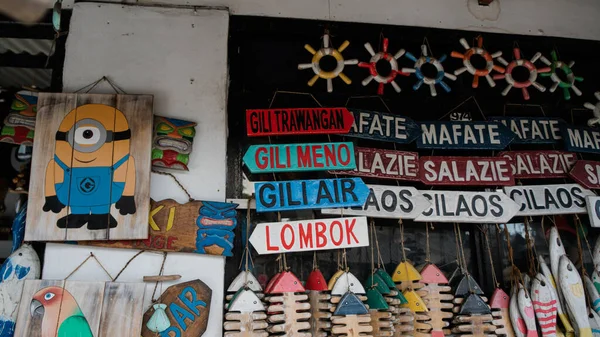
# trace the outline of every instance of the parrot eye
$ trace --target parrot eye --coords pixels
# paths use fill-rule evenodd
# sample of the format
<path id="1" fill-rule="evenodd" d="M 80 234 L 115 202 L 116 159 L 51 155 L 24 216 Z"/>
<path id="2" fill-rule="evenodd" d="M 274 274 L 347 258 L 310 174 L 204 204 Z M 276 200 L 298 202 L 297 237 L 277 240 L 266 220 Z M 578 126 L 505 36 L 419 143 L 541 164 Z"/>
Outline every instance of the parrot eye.
<path id="1" fill-rule="evenodd" d="M 76 144 L 83 145 L 92 145 L 97 144 L 100 140 L 100 131 L 97 127 L 91 126 L 83 126 L 75 129 L 74 139 Z"/>
<path id="2" fill-rule="evenodd" d="M 44 295 L 44 299 L 47 301 L 51 300 L 54 296 L 55 298 L 55 294 L 50 292 L 49 292 Z"/>

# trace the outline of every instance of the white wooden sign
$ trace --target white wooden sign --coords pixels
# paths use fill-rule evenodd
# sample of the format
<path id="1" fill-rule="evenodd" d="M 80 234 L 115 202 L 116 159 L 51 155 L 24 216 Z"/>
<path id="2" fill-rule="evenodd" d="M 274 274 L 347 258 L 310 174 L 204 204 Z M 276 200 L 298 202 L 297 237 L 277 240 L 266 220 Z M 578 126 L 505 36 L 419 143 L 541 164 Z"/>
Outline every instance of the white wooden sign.
<path id="1" fill-rule="evenodd" d="M 533 216 L 563 214 L 570 214 L 587 213 L 585 196 L 596 196 L 591 190 L 586 189 L 578 184 L 558 184 L 554 185 L 541 185 L 523 186 L 505 187 L 503 192 L 518 204 L 519 210 L 517 216 Z"/>
<path id="2" fill-rule="evenodd" d="M 369 246 L 369 240 L 367 222 L 367 217 L 349 217 L 347 218 L 317 219 L 271 223 L 264 223 L 258 224 L 250 237 L 249 241 L 259 254 L 275 254 L 288 252 L 309 251 Z"/>
<path id="3" fill-rule="evenodd" d="M 367 200 L 363 206 L 342 208 L 335 208 L 321 209 L 323 214 L 345 215 L 364 216 L 379 218 L 408 219 L 414 219 L 418 216 L 431 205 L 428 199 L 421 195 L 421 194 L 415 187 L 399 186 L 373 185 L 367 185 L 370 190 Z"/>
<path id="4" fill-rule="evenodd" d="M 587 210 L 589 217 L 591 227 L 600 228 L 600 197 L 598 196 L 587 196 L 586 198 Z"/>
<path id="5" fill-rule="evenodd" d="M 504 223 L 509 221 L 518 212 L 518 206 L 509 198 L 504 193 L 498 192 L 475 192 L 453 191 L 425 191 L 421 190 L 420 193 L 433 204 L 413 221 L 422 222 L 451 222 L 474 223 Z"/>

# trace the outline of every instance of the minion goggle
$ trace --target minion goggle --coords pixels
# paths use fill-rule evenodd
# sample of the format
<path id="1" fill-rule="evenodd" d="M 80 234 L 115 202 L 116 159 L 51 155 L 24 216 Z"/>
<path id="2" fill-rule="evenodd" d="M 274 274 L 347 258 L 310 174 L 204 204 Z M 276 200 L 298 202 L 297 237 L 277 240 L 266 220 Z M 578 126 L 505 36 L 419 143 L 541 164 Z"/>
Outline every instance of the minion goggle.
<path id="1" fill-rule="evenodd" d="M 131 133 L 130 129 L 122 131 L 116 132 L 106 129 L 103 124 L 96 120 L 92 119 L 82 119 L 75 124 L 71 129 L 65 132 L 59 131 L 56 134 L 56 141 L 66 141 L 76 150 L 80 152 L 89 153 L 94 152 L 101 148 L 104 144 L 109 143 L 114 141 L 127 140 L 131 138 Z"/>

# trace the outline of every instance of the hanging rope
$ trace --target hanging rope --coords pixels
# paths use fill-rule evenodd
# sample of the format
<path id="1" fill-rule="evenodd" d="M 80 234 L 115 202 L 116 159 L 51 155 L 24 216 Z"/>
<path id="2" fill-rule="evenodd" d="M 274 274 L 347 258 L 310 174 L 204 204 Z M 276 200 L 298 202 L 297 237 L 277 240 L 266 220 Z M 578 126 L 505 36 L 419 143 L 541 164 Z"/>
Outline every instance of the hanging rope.
<path id="1" fill-rule="evenodd" d="M 85 264 L 88 260 L 92 259 L 96 260 L 98 264 L 104 271 L 109 277 L 113 282 L 115 280 L 110 274 L 107 270 L 94 254 L 90 251 L 90 255 L 85 259 L 70 273 L 64 278 L 65 282 L 67 280 Z"/>
<path id="2" fill-rule="evenodd" d="M 241 269 L 243 263 L 245 262 L 245 270 L 247 273 L 250 269 L 249 266 L 250 263 L 254 267 L 249 246 L 249 241 L 251 226 L 251 209 L 250 205 L 254 197 L 254 194 L 248 198 L 247 202 L 246 223 L 246 229 L 245 227 L 246 233 L 244 253 L 244 259 L 241 259 L 239 269 Z"/>
<path id="3" fill-rule="evenodd" d="M 430 223 L 425 223 L 426 231 L 426 254 L 425 261 L 426 265 L 431 263 L 430 242 L 429 229 L 430 224 L 432 227 L 432 224 Z"/>
<path id="4" fill-rule="evenodd" d="M 313 251 L 313 268 L 312 266 L 313 271 L 318 269 L 318 264 L 316 251 Z"/>
<path id="5" fill-rule="evenodd" d="M 578 251 L 578 256 L 581 266 L 581 275 L 583 276 L 587 276 L 587 271 L 585 270 L 583 254 L 583 250 L 581 240 L 581 236 L 579 228 L 580 227 L 576 225 L 576 231 L 575 229 L 576 234 Z"/>
<path id="6" fill-rule="evenodd" d="M 456 257 L 455 257 L 458 268 L 462 273 L 464 270 L 464 268 L 461 261 L 460 256 L 460 248 L 458 236 L 457 224 L 455 222 L 453 226 L 454 227 L 455 243 L 455 245 Z"/>
<path id="7" fill-rule="evenodd" d="M 84 93 L 88 93 L 93 89 L 99 84 L 102 82 L 107 82 L 117 94 L 126 94 L 126 92 L 112 81 L 106 76 L 103 76 L 98 80 L 91 83 L 82 87 L 79 89 L 74 91 L 73 93 L 77 93 L 81 91 L 86 90 Z"/>
<path id="8" fill-rule="evenodd" d="M 491 268 L 493 282 L 496 288 L 497 286 L 497 289 L 500 285 L 497 279 L 497 278 L 494 265 L 494 261 L 492 255 L 491 248 L 487 232 L 487 228 L 485 231 L 481 226 L 479 230 L 483 233 L 486 245 L 486 250 L 487 250 Z"/>
<path id="9" fill-rule="evenodd" d="M 191 202 L 195 201 L 195 199 L 193 199 L 188 191 L 172 173 L 159 171 L 158 171 L 154 169 L 153 168 L 151 172 L 157 174 L 166 176 L 170 176 L 176 183 L 180 188 L 187 196 L 188 197 L 188 201 Z"/>
<path id="10" fill-rule="evenodd" d="M 158 287 L 159 281 L 156 281 L 152 296 L 151 299 L 153 304 L 154 303 L 158 302 L 161 299 L 162 295 L 162 290 L 161 292 L 161 296 L 159 296 L 159 298 L 155 300 L 155 297 L 156 291 Z M 163 252 L 163 259 L 159 273 L 160 276 L 162 276 L 164 271 L 164 268 L 167 256 L 167 252 Z M 161 289 L 162 287 L 162 281 L 160 281 L 161 285 Z"/>
<path id="11" fill-rule="evenodd" d="M 373 224 L 374 238 L 376 247 L 377 257 L 377 265 L 378 269 L 383 269 L 385 272 L 385 269 L 383 261 L 380 250 L 377 233 L 375 227 L 373 222 Z"/>
<path id="12" fill-rule="evenodd" d="M 537 273 L 534 252 L 533 254 L 532 242 L 529 231 L 529 220 L 526 216 L 524 223 L 525 235 L 526 242 L 527 256 L 528 262 L 529 276 L 534 277 Z"/>
<path id="13" fill-rule="evenodd" d="M 374 251 L 374 245 L 371 245 L 371 275 L 374 275 L 375 273 Z M 374 231 L 374 222 L 371 218 L 370 225 L 370 229 L 371 239 L 371 243 L 374 239 L 375 234 Z"/>

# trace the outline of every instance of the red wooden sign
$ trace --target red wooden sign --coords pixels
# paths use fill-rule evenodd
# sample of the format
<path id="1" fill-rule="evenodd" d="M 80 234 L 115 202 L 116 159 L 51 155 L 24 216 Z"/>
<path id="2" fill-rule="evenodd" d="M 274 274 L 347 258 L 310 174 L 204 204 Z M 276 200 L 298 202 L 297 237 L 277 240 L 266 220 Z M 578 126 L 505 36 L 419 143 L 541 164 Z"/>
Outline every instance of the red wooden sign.
<path id="1" fill-rule="evenodd" d="M 509 186 L 514 185 L 514 177 L 510 168 L 510 163 L 508 159 L 493 157 L 447 157 L 440 156 L 436 157 L 421 157 L 420 162 L 421 167 L 420 174 L 420 180 L 429 185 L 480 185 Z"/>
<path id="2" fill-rule="evenodd" d="M 292 109 L 252 109 L 246 110 L 247 134 L 249 136 L 301 135 L 312 134 L 341 134 L 348 133 L 354 121 L 353 114 L 345 108 L 296 108 Z"/>
<path id="3" fill-rule="evenodd" d="M 572 168 L 569 173 L 570 177 L 583 186 L 590 189 L 600 189 L 600 162 L 596 161 L 582 160 L 578 160 Z"/>
<path id="4" fill-rule="evenodd" d="M 577 157 L 575 153 L 560 151 L 513 151 L 509 152 L 502 152 L 497 155 L 511 160 L 512 173 L 516 179 L 535 179 L 562 178 L 567 177 L 569 171 L 576 161 Z"/>
<path id="5" fill-rule="evenodd" d="M 402 180 L 419 181 L 419 157 L 417 152 L 400 151 L 380 149 L 356 147 L 355 152 L 356 169 L 347 171 L 331 171 L 332 174 L 346 174 L 355 176 Z"/>

